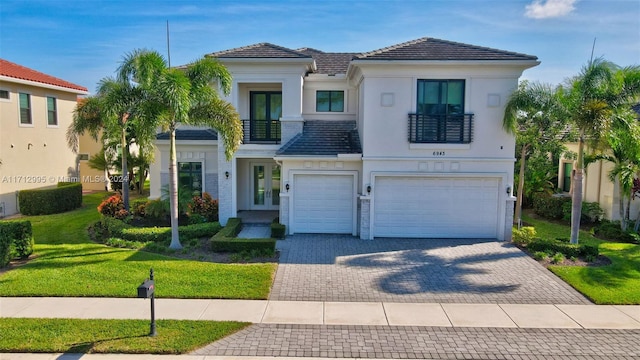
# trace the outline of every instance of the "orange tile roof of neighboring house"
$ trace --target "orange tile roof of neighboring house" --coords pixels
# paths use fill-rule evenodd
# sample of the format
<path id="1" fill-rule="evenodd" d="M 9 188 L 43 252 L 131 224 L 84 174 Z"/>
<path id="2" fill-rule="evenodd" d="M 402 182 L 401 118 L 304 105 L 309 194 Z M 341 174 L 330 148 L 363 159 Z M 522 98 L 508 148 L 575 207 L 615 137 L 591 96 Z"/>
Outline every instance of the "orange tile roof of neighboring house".
<path id="1" fill-rule="evenodd" d="M 67 88 L 80 91 L 87 92 L 87 88 L 37 71 L 20 65 L 0 58 L 0 76 L 5 76 L 18 79 L 30 81 Z"/>

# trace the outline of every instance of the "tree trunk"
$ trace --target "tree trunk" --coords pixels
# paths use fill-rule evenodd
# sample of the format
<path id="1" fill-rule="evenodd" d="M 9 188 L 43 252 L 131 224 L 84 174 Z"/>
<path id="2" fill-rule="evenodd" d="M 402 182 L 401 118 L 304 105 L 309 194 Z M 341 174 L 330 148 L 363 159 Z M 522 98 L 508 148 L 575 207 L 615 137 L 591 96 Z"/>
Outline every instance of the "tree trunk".
<path id="1" fill-rule="evenodd" d="M 526 153 L 528 149 L 528 145 L 523 145 L 521 153 L 519 178 L 517 199 L 516 203 L 515 216 L 514 218 L 519 230 L 521 226 L 522 203 L 523 201 L 524 188 L 525 176 L 525 169 Z"/>
<path id="2" fill-rule="evenodd" d="M 122 187 L 123 201 L 125 210 L 129 211 L 129 180 L 128 182 L 129 176 L 127 166 L 127 157 L 129 149 L 128 144 L 126 140 L 126 130 L 123 125 L 121 140 L 122 158 Z"/>
<path id="3" fill-rule="evenodd" d="M 169 184 L 170 207 L 171 225 L 171 242 L 169 248 L 172 249 L 181 249 L 182 247 L 179 238 L 178 225 L 178 196 L 177 185 L 178 181 L 176 152 L 175 135 L 176 133 L 175 128 L 175 124 L 172 124 L 169 129 L 170 135 L 170 145 Z"/>
<path id="4" fill-rule="evenodd" d="M 579 241 L 579 232 L 580 228 L 581 212 L 583 193 L 583 186 L 584 156 L 584 131 L 580 131 L 578 154 L 576 165 L 576 170 L 573 181 L 572 207 L 571 216 L 571 237 L 570 242 L 576 245 Z"/>
<path id="5" fill-rule="evenodd" d="M 627 219 L 625 213 L 625 206 L 623 192 L 622 182 L 620 178 L 620 176 L 618 176 L 619 198 L 619 205 L 620 225 L 622 230 L 625 231 L 627 230 L 627 223 L 628 225 Z"/>

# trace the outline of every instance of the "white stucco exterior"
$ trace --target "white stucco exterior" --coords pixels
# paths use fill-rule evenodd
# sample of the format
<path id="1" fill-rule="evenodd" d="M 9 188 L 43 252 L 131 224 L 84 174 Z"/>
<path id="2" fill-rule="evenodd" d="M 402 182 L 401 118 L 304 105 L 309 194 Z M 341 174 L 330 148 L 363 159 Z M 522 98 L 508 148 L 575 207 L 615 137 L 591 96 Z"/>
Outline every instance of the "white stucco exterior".
<path id="1" fill-rule="evenodd" d="M 352 60 L 343 74 L 315 74 L 316 63 L 311 57 L 300 59 L 220 59 L 229 69 L 233 77 L 233 89 L 227 99 L 238 111 L 242 119 L 250 118 L 250 92 L 255 91 L 282 91 L 281 141 L 277 144 L 243 143 L 231 161 L 226 161 L 221 140 L 216 146 L 217 156 L 206 149 L 195 150 L 195 145 L 178 144 L 179 153 L 192 151 L 203 154 L 205 163 L 217 161 L 218 195 L 220 202 L 220 220 L 222 224 L 242 210 L 251 210 L 255 181 L 253 164 L 267 164 L 268 169 L 279 168 L 279 221 L 287 226 L 288 233 L 307 232 L 348 233 L 366 240 L 378 237 L 377 233 L 387 236 L 431 237 L 431 233 L 416 226 L 413 233 L 402 231 L 402 226 L 381 228 L 376 212 L 381 212 L 380 203 L 393 208 L 394 191 L 399 195 L 409 190 L 402 184 L 417 184 L 416 195 L 429 199 L 431 183 L 444 185 L 441 200 L 454 205 L 446 207 L 448 214 L 437 214 L 434 218 L 468 227 L 468 232 L 451 232 L 451 237 L 482 237 L 510 240 L 514 198 L 511 192 L 514 170 L 515 137 L 502 130 L 505 101 L 515 88 L 523 71 L 539 63 L 534 60 L 508 61 L 493 60 L 461 61 L 404 61 Z M 472 140 L 468 143 L 418 143 L 409 141 L 408 130 L 409 114 L 416 113 L 418 80 L 464 80 L 464 114 L 473 114 Z M 315 121 L 353 122 L 361 148 L 358 153 L 314 154 L 297 155 L 282 150 L 291 140 L 298 141 L 307 124 Z M 316 109 L 316 93 L 323 90 L 344 92 L 344 109 L 340 112 L 321 112 Z M 424 207 L 416 204 L 415 209 L 400 209 L 405 216 L 401 221 L 423 222 L 428 213 L 438 209 L 438 203 L 432 202 Z M 486 218 L 470 216 L 466 207 L 491 213 Z M 157 160 L 167 158 L 165 143 L 159 142 Z M 162 163 L 161 170 L 152 170 L 152 184 L 169 167 Z M 446 233 L 432 232 L 440 237 L 448 237 Z M 384 190 L 384 194 L 376 190 L 379 183 Z M 460 199 L 461 194 L 473 199 Z M 474 233 L 474 229 L 484 229 L 479 233 Z"/>

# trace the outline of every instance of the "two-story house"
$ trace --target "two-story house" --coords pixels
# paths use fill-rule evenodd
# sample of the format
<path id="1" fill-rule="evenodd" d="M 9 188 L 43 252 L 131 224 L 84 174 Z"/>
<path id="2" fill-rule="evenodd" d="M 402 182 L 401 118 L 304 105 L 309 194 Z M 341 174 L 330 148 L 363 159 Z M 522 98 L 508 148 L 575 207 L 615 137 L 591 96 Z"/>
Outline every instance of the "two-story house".
<path id="1" fill-rule="evenodd" d="M 208 54 L 222 62 L 233 75 L 233 89 L 227 100 L 235 106 L 244 122 L 245 140 L 231 161 L 225 161 L 223 145 L 212 130 L 183 128 L 176 132 L 180 183 L 219 198 L 221 223 L 243 210 L 278 210 L 280 222 L 286 225 L 288 233 L 332 233 L 351 234 L 367 240 L 377 237 L 461 238 L 510 239 L 514 199 L 511 192 L 514 167 L 515 139 L 501 128 L 505 102 L 524 70 L 539 64 L 535 56 L 429 38 L 423 38 L 365 53 L 329 53 L 307 48 L 295 50 L 264 43 Z M 151 172 L 153 198 L 160 196 L 160 188 L 168 182 L 168 142 L 162 133 L 158 138 L 156 160 Z"/>
<path id="2" fill-rule="evenodd" d="M 77 156 L 67 147 L 66 132 L 71 123 L 78 96 L 87 94 L 86 88 L 0 58 L 0 217 L 18 213 L 17 191 L 55 185 L 59 181 L 77 180 L 78 172 Z"/>

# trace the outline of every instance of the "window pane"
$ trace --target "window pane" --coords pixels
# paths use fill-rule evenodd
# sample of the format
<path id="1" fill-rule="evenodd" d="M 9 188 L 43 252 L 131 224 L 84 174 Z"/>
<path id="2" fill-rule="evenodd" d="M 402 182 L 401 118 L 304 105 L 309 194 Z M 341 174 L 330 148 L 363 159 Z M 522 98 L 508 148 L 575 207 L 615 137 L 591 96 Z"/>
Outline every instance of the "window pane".
<path id="1" fill-rule="evenodd" d="M 332 112 L 343 112 L 344 110 L 344 91 L 332 91 L 331 94 L 331 102 L 330 106 Z"/>
<path id="2" fill-rule="evenodd" d="M 47 112 L 48 120 L 48 125 L 57 125 L 57 119 L 56 102 L 56 98 L 52 97 L 47 97 L 47 106 L 48 114 Z"/>
<path id="3" fill-rule="evenodd" d="M 3 99 L 7 99 L 11 98 L 9 96 L 9 91 L 5 90 L 0 90 L 0 98 Z"/>
<path id="4" fill-rule="evenodd" d="M 252 109 L 252 113 L 251 120 L 266 120 L 267 112 L 266 100 L 267 96 L 265 93 L 256 93 L 252 94 L 252 100 L 253 100 L 251 105 Z"/>
<path id="5" fill-rule="evenodd" d="M 25 124 L 30 124 L 32 123 L 31 118 L 30 99 L 30 95 L 28 94 L 21 93 L 19 94 L 20 112 L 20 123 Z"/>
<path id="6" fill-rule="evenodd" d="M 280 119 L 282 115 L 282 94 L 279 94 L 273 93 L 271 94 L 270 95 L 270 120 L 272 120 L 276 121 Z"/>
<path id="7" fill-rule="evenodd" d="M 316 111 L 319 112 L 328 112 L 330 109 L 330 92 L 328 91 L 317 91 L 316 94 Z"/>
<path id="8" fill-rule="evenodd" d="M 449 81 L 448 84 L 447 100 L 448 108 L 448 112 L 451 114 L 463 114 L 464 86 L 464 81 Z"/>

